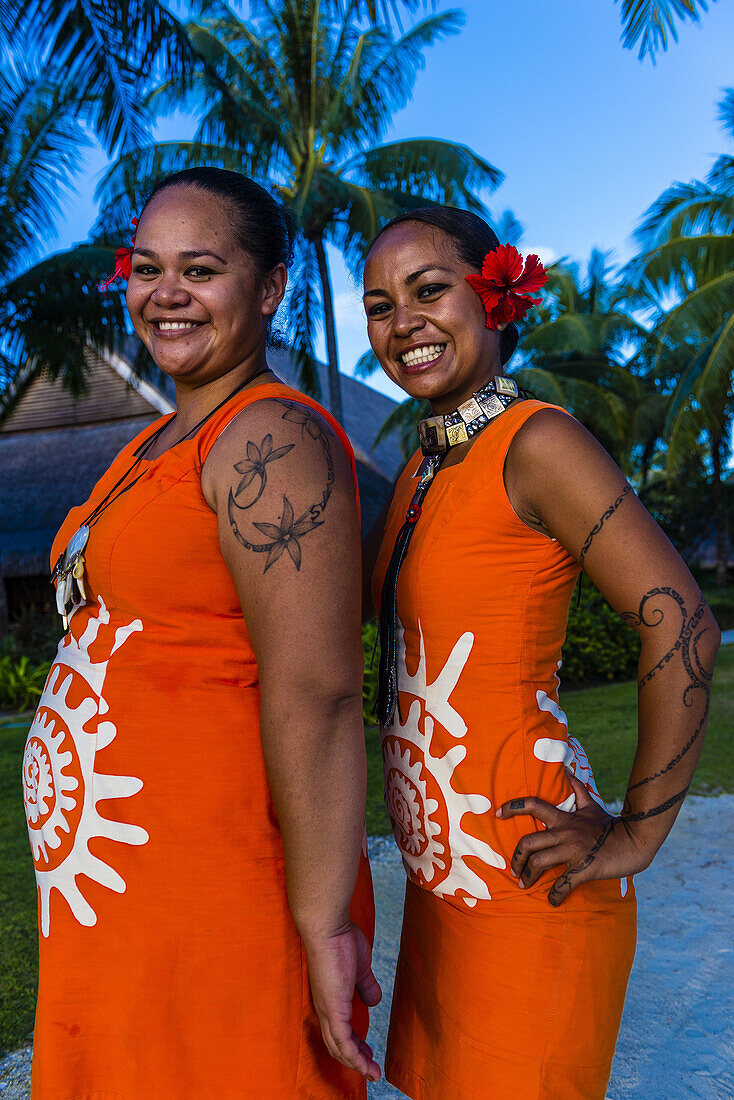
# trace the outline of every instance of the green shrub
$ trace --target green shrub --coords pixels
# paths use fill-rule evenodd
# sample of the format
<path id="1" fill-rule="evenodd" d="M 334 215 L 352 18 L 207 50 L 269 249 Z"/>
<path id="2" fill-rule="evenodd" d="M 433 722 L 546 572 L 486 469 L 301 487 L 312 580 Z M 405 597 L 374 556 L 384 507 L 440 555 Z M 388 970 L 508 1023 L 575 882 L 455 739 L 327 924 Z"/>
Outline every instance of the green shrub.
<path id="1" fill-rule="evenodd" d="M 27 656 L 15 657 L 6 653 L 0 656 L 0 711 L 25 711 L 35 706 L 42 692 L 47 675 L 51 666 L 51 662 L 45 661 L 39 664 L 33 664 Z"/>
<path id="2" fill-rule="evenodd" d="M 637 635 L 609 605 L 588 579 L 584 578 L 579 607 L 574 596 L 570 610 L 566 640 L 562 650 L 563 660 L 561 678 L 564 685 L 584 684 L 631 679 L 636 676 L 640 645 Z"/>
<path id="3" fill-rule="evenodd" d="M 377 707 L 379 680 L 379 661 L 380 657 L 378 635 L 378 625 L 376 619 L 362 625 L 362 641 L 364 661 L 363 698 L 363 715 L 366 726 L 374 726 L 378 725 L 376 711 Z"/>
<path id="4" fill-rule="evenodd" d="M 704 595 L 722 631 L 734 629 L 734 587 L 718 589 L 712 585 L 706 584 L 703 588 Z"/>

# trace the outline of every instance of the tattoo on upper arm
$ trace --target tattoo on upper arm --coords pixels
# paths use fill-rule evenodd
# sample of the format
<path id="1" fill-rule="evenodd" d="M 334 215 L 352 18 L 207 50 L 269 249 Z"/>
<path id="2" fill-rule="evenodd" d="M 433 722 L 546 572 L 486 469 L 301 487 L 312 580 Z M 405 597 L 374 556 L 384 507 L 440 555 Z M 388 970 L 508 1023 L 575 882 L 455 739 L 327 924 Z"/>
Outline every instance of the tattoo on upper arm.
<path id="1" fill-rule="evenodd" d="M 247 507 L 254 505 L 263 493 L 267 483 L 266 464 L 282 457 L 293 449 L 296 444 L 290 444 L 273 450 L 273 443 L 272 436 L 269 432 L 264 438 L 259 447 L 252 441 L 248 441 L 246 445 L 247 459 L 235 464 L 234 469 L 239 473 L 243 475 L 234 493 L 235 497 L 240 496 L 256 477 L 260 477 L 260 482 L 257 494 Z"/>
<path id="2" fill-rule="evenodd" d="M 301 541 L 305 535 L 323 524 L 322 516 L 327 506 L 335 479 L 334 462 L 329 438 L 319 418 L 306 407 L 293 402 L 278 400 L 286 410 L 281 419 L 301 425 L 301 439 L 309 438 L 319 444 L 326 464 L 326 482 L 320 498 L 296 518 L 292 504 L 287 495 L 283 495 L 282 511 L 278 522 L 251 521 L 253 527 L 267 538 L 265 542 L 254 542 L 245 537 L 241 529 L 242 515 L 261 499 L 267 484 L 267 464 L 283 457 L 295 449 L 296 444 L 289 444 L 273 450 L 273 436 L 268 432 L 259 446 L 249 440 L 246 447 L 247 458 L 234 465 L 234 470 L 242 476 L 235 488 L 230 488 L 228 500 L 228 516 L 233 535 L 244 548 L 255 553 L 267 553 L 264 573 L 286 552 L 298 571 L 302 561 Z M 253 498 L 249 500 L 244 495 L 256 477 L 260 481 Z"/>
<path id="3" fill-rule="evenodd" d="M 614 514 L 621 504 L 626 496 L 632 491 L 631 485 L 627 484 L 616 500 L 608 507 L 599 520 L 594 526 L 587 537 L 581 549 L 579 556 L 579 564 L 583 569 L 585 560 L 593 541 L 609 518 Z"/>

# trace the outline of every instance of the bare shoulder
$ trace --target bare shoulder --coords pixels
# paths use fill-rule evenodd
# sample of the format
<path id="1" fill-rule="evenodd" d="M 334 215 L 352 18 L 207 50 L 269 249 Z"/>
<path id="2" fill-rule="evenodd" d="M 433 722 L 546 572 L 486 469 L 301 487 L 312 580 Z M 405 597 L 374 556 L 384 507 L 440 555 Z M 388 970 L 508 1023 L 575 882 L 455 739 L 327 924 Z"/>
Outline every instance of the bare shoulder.
<path id="1" fill-rule="evenodd" d="M 573 537 L 565 528 L 565 520 L 571 517 L 585 523 L 596 510 L 604 510 L 605 501 L 614 501 L 621 493 L 629 490 L 624 474 L 595 437 L 574 418 L 558 409 L 544 408 L 533 414 L 518 430 L 509 447 L 504 472 L 506 490 L 516 513 L 532 529 L 559 538 L 559 529 L 563 527 L 564 544 L 574 553 Z M 568 536 L 572 538 L 571 544 L 564 541 Z"/>
<path id="2" fill-rule="evenodd" d="M 202 473 L 202 489 L 210 505 L 215 508 L 220 504 L 222 490 L 249 501 L 253 494 L 262 495 L 270 483 L 286 481 L 295 490 L 313 488 L 322 480 L 329 489 L 340 484 L 351 485 L 352 478 L 349 460 L 330 423 L 316 409 L 295 399 L 269 398 L 252 403 L 236 416 L 218 438 L 206 460 Z"/>
<path id="3" fill-rule="evenodd" d="M 586 457 L 597 455 L 611 461 L 606 451 L 590 432 L 574 417 L 559 409 L 549 407 L 540 409 L 527 419 L 514 436 L 508 452 L 508 457 L 513 463 L 532 465 L 538 462 L 563 467 L 573 456 Z"/>

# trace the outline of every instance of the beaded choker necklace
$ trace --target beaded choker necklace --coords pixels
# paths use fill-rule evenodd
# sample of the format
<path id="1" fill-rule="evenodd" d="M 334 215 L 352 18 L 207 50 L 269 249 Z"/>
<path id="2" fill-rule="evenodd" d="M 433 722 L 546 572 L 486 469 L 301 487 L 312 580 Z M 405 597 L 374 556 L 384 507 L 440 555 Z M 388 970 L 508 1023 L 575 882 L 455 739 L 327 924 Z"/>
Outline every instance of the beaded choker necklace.
<path id="1" fill-rule="evenodd" d="M 425 456 L 443 455 L 452 447 L 466 442 L 500 414 L 519 395 L 515 381 L 504 376 L 497 376 L 456 409 L 448 414 L 429 417 L 420 421 L 418 426 L 421 448 Z"/>
<path id="2" fill-rule="evenodd" d="M 398 534 L 382 587 L 379 625 L 380 651 L 378 717 L 381 727 L 392 725 L 395 709 L 399 708 L 397 666 L 397 589 L 399 573 L 422 510 L 422 502 L 450 448 L 464 442 L 480 432 L 519 396 L 516 382 L 503 376 L 497 376 L 451 413 L 423 419 L 418 426 L 422 451 L 425 457 L 419 472 L 419 480 L 407 511 L 405 520 Z"/>

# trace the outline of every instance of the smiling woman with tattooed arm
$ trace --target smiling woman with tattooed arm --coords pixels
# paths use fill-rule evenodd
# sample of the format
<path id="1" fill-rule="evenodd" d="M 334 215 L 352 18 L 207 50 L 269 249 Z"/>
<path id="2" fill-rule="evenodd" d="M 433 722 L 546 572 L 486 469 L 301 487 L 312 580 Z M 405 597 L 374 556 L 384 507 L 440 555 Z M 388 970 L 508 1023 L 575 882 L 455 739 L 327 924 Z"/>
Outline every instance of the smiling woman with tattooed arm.
<path id="1" fill-rule="evenodd" d="M 636 943 L 636 896 L 631 876 L 648 865 L 669 831 L 691 779 L 706 725 L 711 672 L 720 634 L 689 571 L 644 509 L 608 455 L 571 415 L 521 392 L 503 370 L 518 342 L 517 328 L 546 279 L 539 259 L 499 243 L 492 229 L 472 212 L 433 206 L 404 212 L 380 231 L 367 256 L 364 300 L 370 343 L 385 373 L 413 399 L 429 402 L 432 414 L 419 422 L 417 448 L 398 477 L 385 513 L 365 547 L 365 571 L 373 574 L 364 609 L 379 609 L 381 650 L 379 704 L 387 806 L 408 878 L 385 1064 L 386 1079 L 413 1100 L 527 1100 L 604 1100 Z M 558 677 L 571 597 L 581 566 L 641 637 L 639 744 L 623 812 L 614 818 L 603 807 L 589 760 L 560 706 Z"/>
<path id="2" fill-rule="evenodd" d="M 359 514 L 354 456 L 344 429 L 312 399 L 281 382 L 267 364 L 267 333 L 285 292 L 295 233 L 287 210 L 260 185 L 235 172 L 201 166 L 161 179 L 141 207 L 132 249 L 118 248 L 114 276 L 127 278 L 126 302 L 135 331 L 175 393 L 176 411 L 144 426 L 114 460 L 85 502 L 70 511 L 54 544 L 56 600 L 69 625 L 28 740 L 23 786 L 41 899 L 40 974 L 33 1061 L 33 1095 L 83 1100 L 92 1095 L 180 1100 L 367 1100 L 367 1079 L 380 1075 L 367 1043 L 368 1010 L 381 996 L 370 967 L 374 905 L 364 832 L 365 774 L 359 598 Z"/>
<path id="3" fill-rule="evenodd" d="M 608 816 L 572 776 L 578 810 L 571 815 L 534 796 L 508 800 L 497 812 L 501 818 L 531 814 L 546 827 L 527 835 L 517 844 L 510 867 L 522 888 L 533 886 L 544 870 L 565 863 L 566 869 L 549 891 L 550 904 L 559 905 L 581 882 L 632 875 L 647 868 L 670 831 L 690 785 L 702 746 L 708 717 L 711 678 L 721 633 L 696 583 L 680 557 L 640 503 L 608 455 L 584 428 L 561 412 L 549 409 L 537 413 L 513 438 L 504 473 L 508 494 L 519 517 L 531 528 L 555 538 L 573 554 L 602 593 L 640 637 L 639 688 L 639 741 L 621 815 Z"/>

